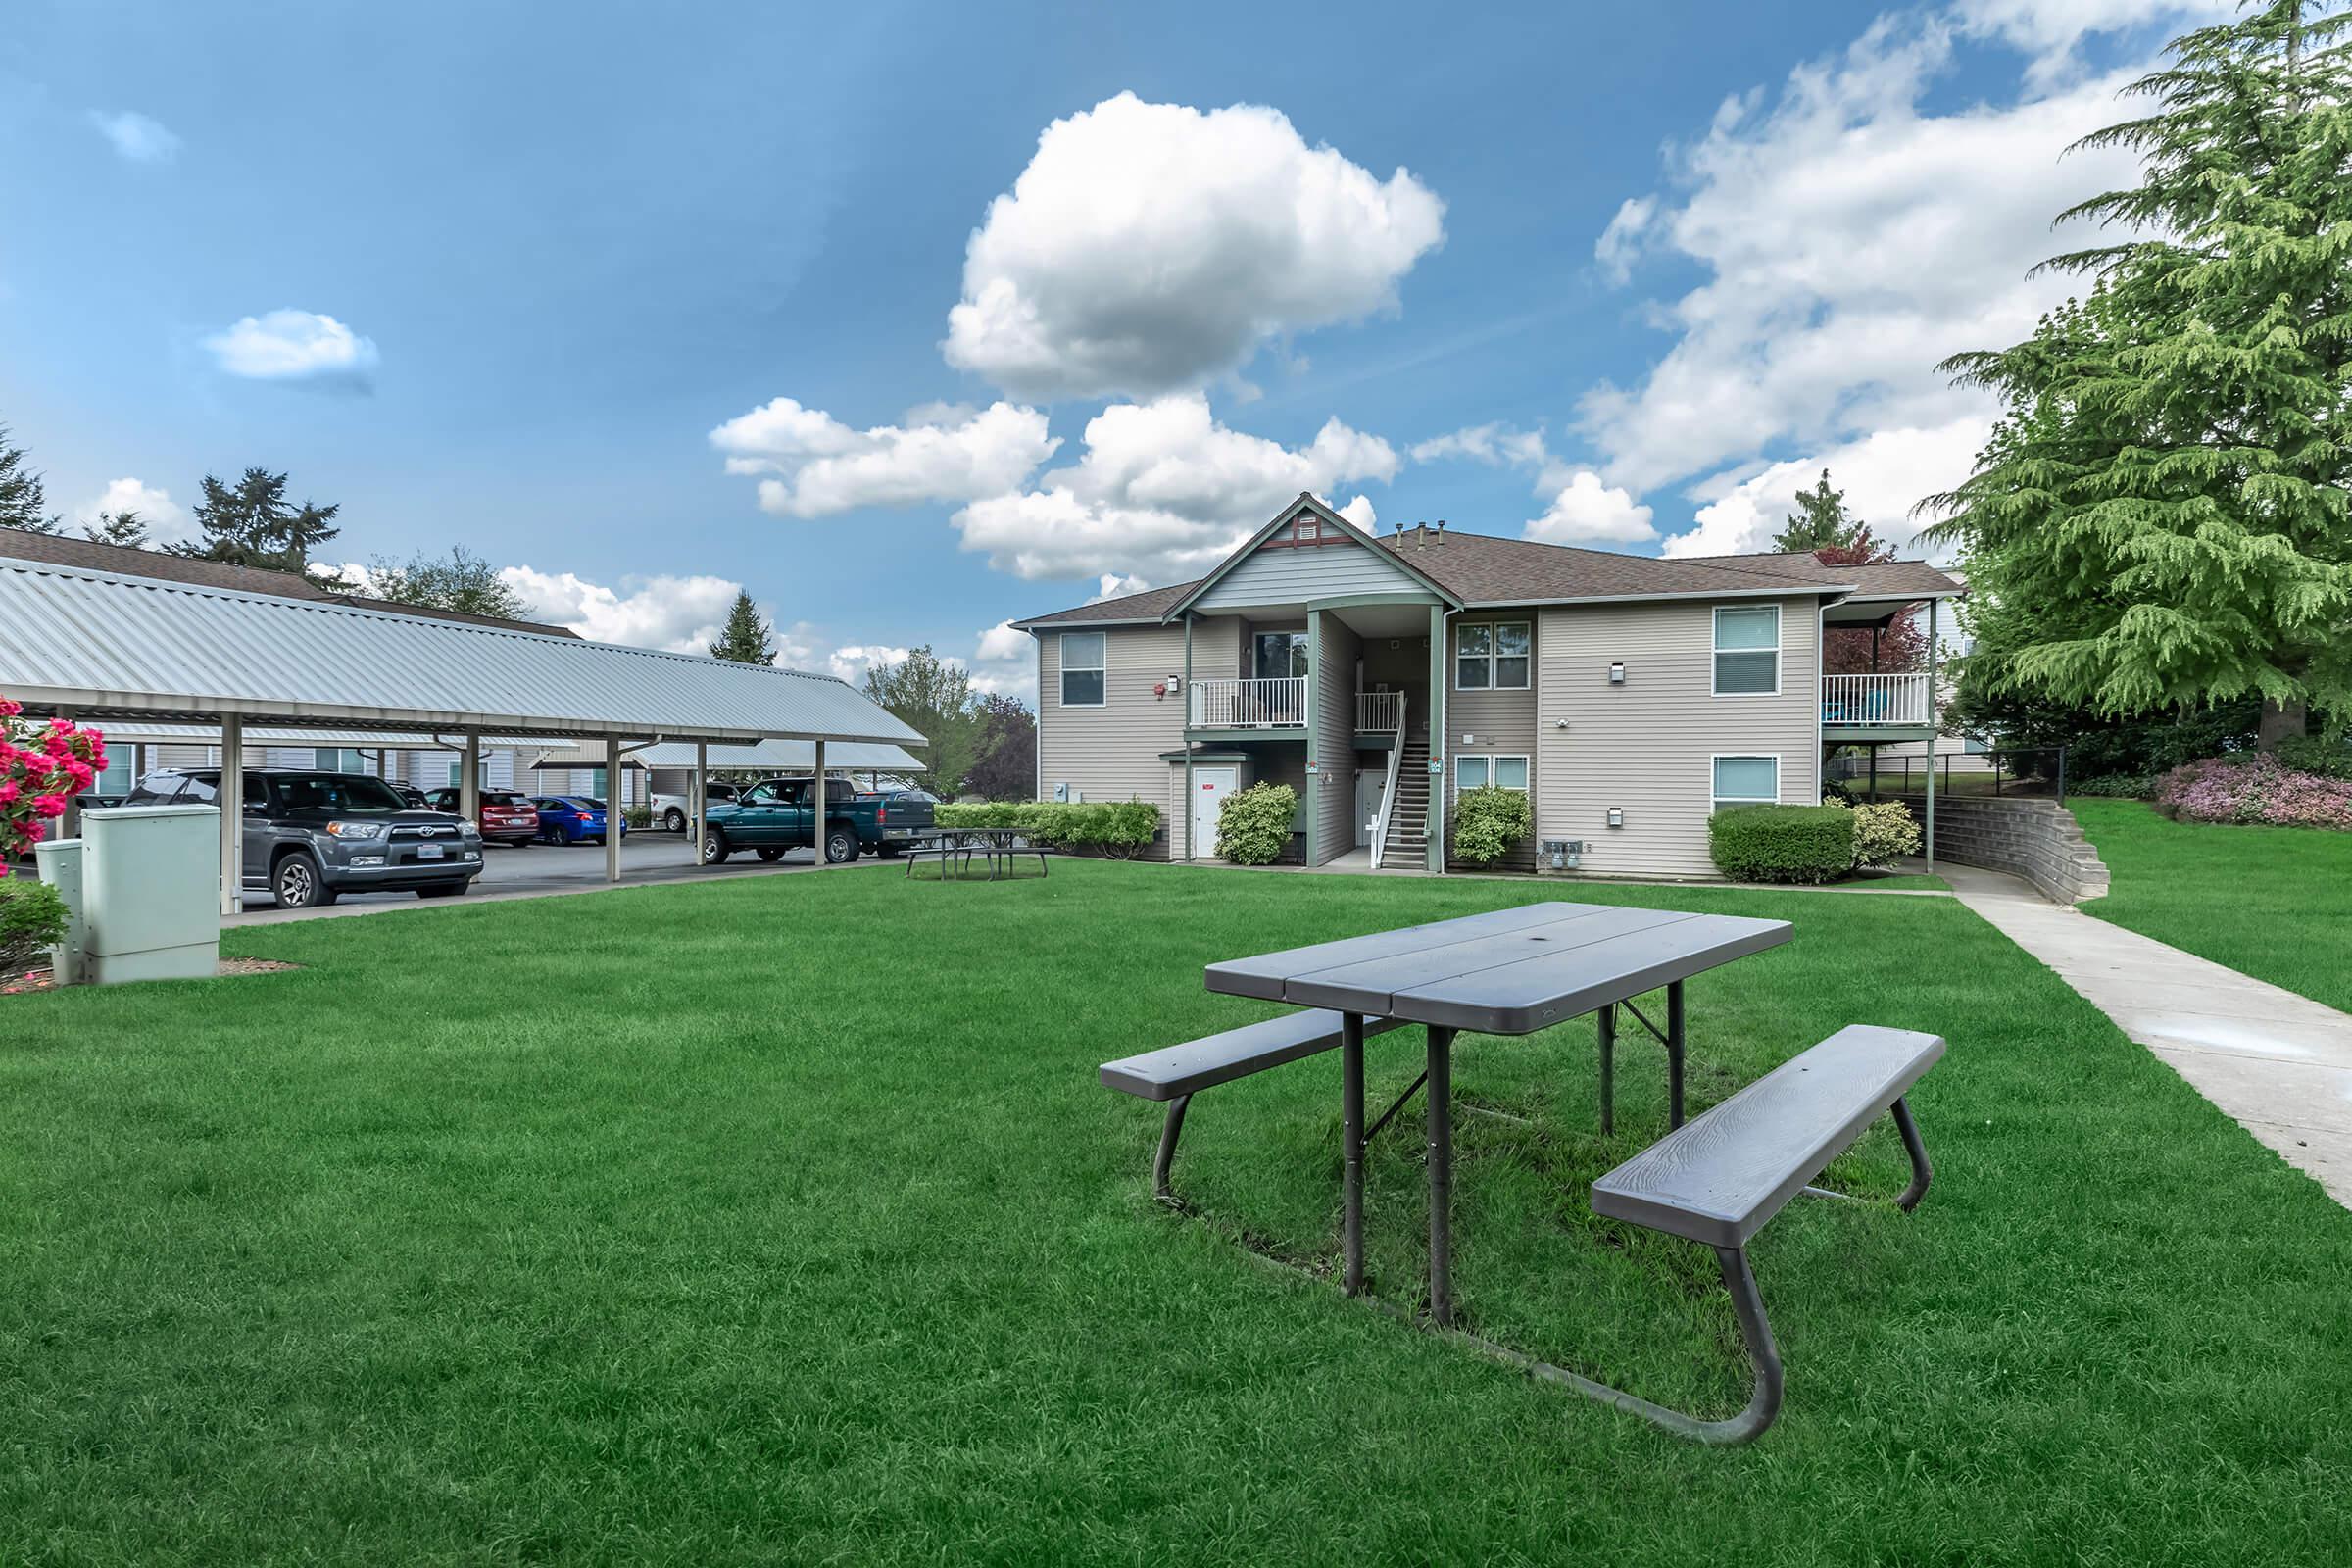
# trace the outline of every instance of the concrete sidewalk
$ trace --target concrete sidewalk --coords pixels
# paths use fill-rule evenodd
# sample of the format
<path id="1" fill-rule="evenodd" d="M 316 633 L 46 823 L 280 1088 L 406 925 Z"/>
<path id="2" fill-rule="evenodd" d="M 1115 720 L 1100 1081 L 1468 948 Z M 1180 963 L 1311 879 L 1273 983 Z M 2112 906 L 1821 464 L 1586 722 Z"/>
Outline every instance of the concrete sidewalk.
<path id="1" fill-rule="evenodd" d="M 2352 1015 L 2067 906 L 2051 904 L 2021 879 L 1948 862 L 1938 868 L 1964 904 L 2047 965 L 2269 1148 L 2315 1178 L 2340 1203 L 2352 1208 Z"/>

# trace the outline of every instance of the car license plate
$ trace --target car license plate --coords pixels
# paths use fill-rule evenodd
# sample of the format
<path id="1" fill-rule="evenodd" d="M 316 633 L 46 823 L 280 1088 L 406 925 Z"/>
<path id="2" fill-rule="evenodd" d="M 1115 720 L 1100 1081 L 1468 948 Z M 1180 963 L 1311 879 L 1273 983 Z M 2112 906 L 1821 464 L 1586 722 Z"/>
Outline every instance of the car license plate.
<path id="1" fill-rule="evenodd" d="M 437 860 L 444 858 L 445 851 L 443 846 L 431 844 L 422 844 L 417 847 L 416 858 L 420 860 Z"/>

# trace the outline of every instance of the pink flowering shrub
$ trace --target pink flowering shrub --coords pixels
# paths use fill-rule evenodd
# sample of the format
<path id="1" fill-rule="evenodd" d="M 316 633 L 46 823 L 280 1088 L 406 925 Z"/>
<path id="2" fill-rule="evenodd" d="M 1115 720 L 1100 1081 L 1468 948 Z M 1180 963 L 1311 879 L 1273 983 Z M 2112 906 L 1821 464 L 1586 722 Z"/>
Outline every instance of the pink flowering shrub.
<path id="1" fill-rule="evenodd" d="M 2312 827 L 2352 831 L 2352 782 L 2295 770 L 2265 754 L 2239 759 L 2208 759 L 2174 769 L 2159 778 L 2153 804 L 2162 814 L 2180 821 Z"/>
<path id="2" fill-rule="evenodd" d="M 49 835 L 51 822 L 65 813 L 74 795 L 89 788 L 106 762 L 101 732 L 55 718 L 40 726 L 21 722 L 22 705 L 0 697 L 0 878 L 9 875 L 16 859 Z"/>

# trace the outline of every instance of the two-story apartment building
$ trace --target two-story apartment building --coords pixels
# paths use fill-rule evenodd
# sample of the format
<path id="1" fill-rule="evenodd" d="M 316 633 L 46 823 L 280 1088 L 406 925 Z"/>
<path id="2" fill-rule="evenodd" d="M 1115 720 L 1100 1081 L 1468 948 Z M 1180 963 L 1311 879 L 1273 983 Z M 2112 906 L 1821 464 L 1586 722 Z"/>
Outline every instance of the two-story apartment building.
<path id="1" fill-rule="evenodd" d="M 1928 739 L 1936 725 L 1932 673 L 1823 675 L 1820 656 L 1827 628 L 1882 626 L 1914 607 L 1959 596 L 1960 584 L 1922 561 L 1830 568 L 1808 554 L 1660 559 L 1419 527 L 1375 538 L 1303 494 L 1202 579 L 1015 621 L 1038 640 L 1040 798 L 1155 801 L 1166 825 L 1152 858 L 1210 858 L 1222 800 L 1257 780 L 1289 782 L 1301 794 L 1294 856 L 1307 863 L 1443 870 L 1451 803 L 1460 790 L 1491 784 L 1531 794 L 1537 834 L 1504 864 L 1530 870 L 1542 840 L 1576 841 L 1579 869 L 1601 876 L 1708 876 L 1707 816 L 1731 803 L 1817 801 L 1826 747 Z"/>

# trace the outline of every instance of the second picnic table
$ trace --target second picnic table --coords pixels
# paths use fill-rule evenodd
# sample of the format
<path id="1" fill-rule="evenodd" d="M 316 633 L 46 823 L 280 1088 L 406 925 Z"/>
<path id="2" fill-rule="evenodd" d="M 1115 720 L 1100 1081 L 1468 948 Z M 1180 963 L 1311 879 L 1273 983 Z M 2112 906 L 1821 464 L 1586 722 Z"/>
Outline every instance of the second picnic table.
<path id="1" fill-rule="evenodd" d="M 1345 1287 L 1359 1294 L 1363 1283 L 1364 1021 L 1368 1017 L 1427 1025 L 1426 1070 L 1404 1099 L 1426 1084 L 1429 1097 L 1430 1316 L 1441 1325 L 1451 1320 L 1451 1047 L 1458 1030 L 1519 1036 L 1597 1011 L 1601 1111 L 1604 1133 L 1611 1123 L 1616 1009 L 1623 1005 L 1667 1048 L 1671 1122 L 1680 1126 L 1686 1028 L 1684 982 L 1693 975 L 1786 942 L 1792 933 L 1788 921 L 1557 902 L 1507 908 L 1208 965 L 1204 978 L 1210 991 L 1342 1012 Z M 1663 1029 L 1633 1007 L 1633 1000 L 1663 985 L 1668 994 Z"/>

